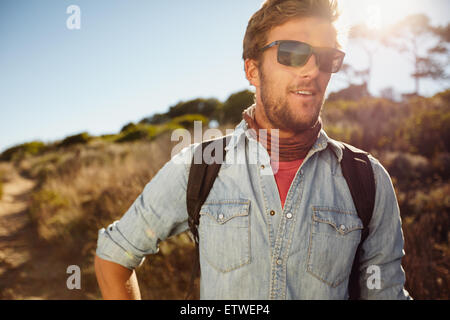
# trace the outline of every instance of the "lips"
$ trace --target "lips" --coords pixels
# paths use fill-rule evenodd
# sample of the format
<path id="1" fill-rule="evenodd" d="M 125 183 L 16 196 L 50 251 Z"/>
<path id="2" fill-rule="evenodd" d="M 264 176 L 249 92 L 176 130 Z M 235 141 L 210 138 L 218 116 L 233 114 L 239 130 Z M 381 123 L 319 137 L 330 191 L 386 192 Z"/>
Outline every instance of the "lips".
<path id="1" fill-rule="evenodd" d="M 313 88 L 296 88 L 296 89 L 291 91 L 291 93 L 302 96 L 313 96 L 317 94 L 317 90 L 316 90 Z"/>

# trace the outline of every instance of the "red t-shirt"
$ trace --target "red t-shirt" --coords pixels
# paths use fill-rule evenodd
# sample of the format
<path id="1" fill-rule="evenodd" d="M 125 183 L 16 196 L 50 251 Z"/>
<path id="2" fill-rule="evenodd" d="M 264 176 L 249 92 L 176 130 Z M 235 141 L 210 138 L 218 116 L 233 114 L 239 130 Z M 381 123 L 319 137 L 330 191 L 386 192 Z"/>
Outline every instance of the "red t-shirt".
<path id="1" fill-rule="evenodd" d="M 286 197 L 292 182 L 296 174 L 304 159 L 299 160 L 292 161 L 286 162 L 272 162 L 272 167 L 275 171 L 276 166 L 278 163 L 278 171 L 274 174 L 278 189 L 283 209 Z"/>

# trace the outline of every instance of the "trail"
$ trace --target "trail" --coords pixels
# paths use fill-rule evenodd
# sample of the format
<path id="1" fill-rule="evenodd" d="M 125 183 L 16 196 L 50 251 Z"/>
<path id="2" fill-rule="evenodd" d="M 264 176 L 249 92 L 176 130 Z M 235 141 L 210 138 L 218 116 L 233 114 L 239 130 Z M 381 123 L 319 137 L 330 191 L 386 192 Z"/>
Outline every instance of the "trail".
<path id="1" fill-rule="evenodd" d="M 35 227 L 31 222 L 27 211 L 30 197 L 36 182 L 21 176 L 17 173 L 13 173 L 11 180 L 3 185 L 3 196 L 0 200 L 0 299 L 75 299 L 79 298 L 77 293 L 67 289 L 65 282 L 68 276 L 66 272 L 67 266 L 63 266 L 61 262 L 52 257 L 51 248 L 40 240 Z"/>

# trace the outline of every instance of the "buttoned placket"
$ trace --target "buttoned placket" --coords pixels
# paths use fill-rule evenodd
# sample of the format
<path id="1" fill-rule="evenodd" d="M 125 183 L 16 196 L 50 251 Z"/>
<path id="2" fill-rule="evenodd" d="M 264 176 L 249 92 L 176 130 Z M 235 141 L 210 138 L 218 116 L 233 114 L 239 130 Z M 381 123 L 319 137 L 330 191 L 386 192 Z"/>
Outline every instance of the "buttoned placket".
<path id="1" fill-rule="evenodd" d="M 259 165 L 260 175 L 259 173 L 261 188 L 266 203 L 265 208 L 269 223 L 269 226 L 272 230 L 275 237 L 271 242 L 272 249 L 271 266 L 270 293 L 270 299 L 286 299 L 286 288 L 287 262 L 290 246 L 292 242 L 294 226 L 295 226 L 295 209 L 301 199 L 303 188 L 303 167 L 312 156 L 317 152 L 324 149 L 327 146 L 319 141 L 310 151 L 301 165 L 292 182 L 287 195 L 284 208 L 282 210 L 279 193 L 270 163 L 270 158 L 266 150 L 260 150 L 258 155 L 263 155 L 260 159 Z M 258 147 L 263 148 L 259 143 Z M 278 210 L 273 209 L 278 206 Z"/>
<path id="2" fill-rule="evenodd" d="M 295 208 L 297 207 L 303 192 L 303 168 L 309 159 L 317 152 L 326 148 L 324 141 L 316 141 L 316 143 L 307 155 L 293 179 L 286 198 L 284 208 L 282 208 L 278 189 L 270 162 L 270 157 L 266 149 L 246 132 L 246 134 L 249 144 L 249 154 L 250 158 L 256 159 L 256 166 L 260 180 L 261 190 L 263 194 L 266 219 L 268 223 L 269 235 L 269 241 L 272 249 L 271 266 L 271 275 L 269 293 L 269 300 L 286 299 L 287 265 L 287 261 L 290 247 L 293 237 L 293 232 L 296 221 L 295 216 Z"/>

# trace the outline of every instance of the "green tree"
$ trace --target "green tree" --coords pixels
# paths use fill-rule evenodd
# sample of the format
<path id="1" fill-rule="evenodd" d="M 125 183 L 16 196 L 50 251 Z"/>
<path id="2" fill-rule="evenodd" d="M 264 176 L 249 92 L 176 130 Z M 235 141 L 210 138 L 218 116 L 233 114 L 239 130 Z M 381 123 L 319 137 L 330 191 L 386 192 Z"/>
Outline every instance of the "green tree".
<path id="1" fill-rule="evenodd" d="M 236 124 L 242 120 L 242 112 L 254 103 L 254 93 L 248 90 L 244 90 L 230 95 L 229 97 L 225 102 L 219 112 L 218 119 L 219 117 L 219 122 L 224 123 L 231 123 Z"/>

